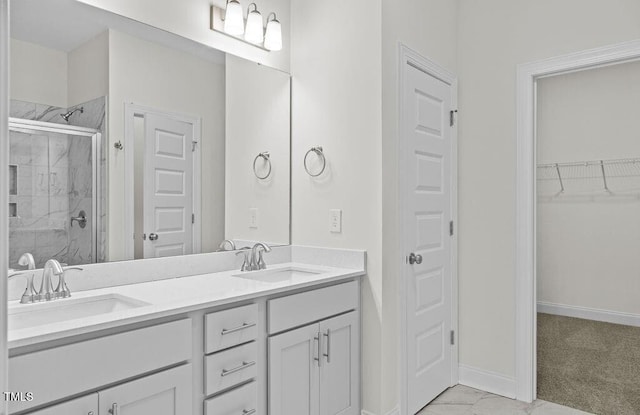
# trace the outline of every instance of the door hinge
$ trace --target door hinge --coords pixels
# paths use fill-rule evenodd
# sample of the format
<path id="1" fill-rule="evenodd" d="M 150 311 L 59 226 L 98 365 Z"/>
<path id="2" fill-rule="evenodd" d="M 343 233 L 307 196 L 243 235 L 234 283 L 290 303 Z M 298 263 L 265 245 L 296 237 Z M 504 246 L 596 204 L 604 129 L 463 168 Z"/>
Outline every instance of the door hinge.
<path id="1" fill-rule="evenodd" d="M 450 332 L 450 343 L 451 345 L 455 345 L 455 332 L 456 331 L 452 330 Z"/>
<path id="2" fill-rule="evenodd" d="M 192 213 L 192 224 L 195 224 L 195 214 Z"/>
<path id="3" fill-rule="evenodd" d="M 192 152 L 195 152 L 196 150 L 196 146 L 197 148 L 198 141 L 194 140 L 193 142 L 192 140 Z"/>
<path id="4" fill-rule="evenodd" d="M 450 221 L 449 228 L 450 236 L 453 236 L 454 234 L 454 221 Z"/>
<path id="5" fill-rule="evenodd" d="M 455 122 L 455 114 L 459 111 L 457 110 L 451 110 L 450 113 L 450 126 L 454 126 Z"/>

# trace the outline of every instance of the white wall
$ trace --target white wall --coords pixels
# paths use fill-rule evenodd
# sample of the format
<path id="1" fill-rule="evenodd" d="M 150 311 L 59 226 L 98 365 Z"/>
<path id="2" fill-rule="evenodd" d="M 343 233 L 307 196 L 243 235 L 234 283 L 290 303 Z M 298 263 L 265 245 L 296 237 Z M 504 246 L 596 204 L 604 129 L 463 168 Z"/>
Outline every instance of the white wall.
<path id="1" fill-rule="evenodd" d="M 109 51 L 108 44 L 109 39 L 107 31 L 103 33 L 83 44 L 68 54 L 68 104 L 64 107 L 72 107 L 81 103 L 87 102 L 99 97 L 108 95 L 108 83 L 109 79 L 108 68 Z"/>
<path id="2" fill-rule="evenodd" d="M 403 252 L 399 251 L 397 206 L 398 196 L 398 154 L 397 150 L 398 138 L 398 41 L 439 64 L 455 74 L 457 67 L 457 26 L 458 0 L 382 0 L 382 155 L 382 163 L 383 253 L 382 284 L 383 312 L 382 359 L 382 414 L 388 413 L 398 402 L 398 385 L 400 381 L 398 370 L 399 313 L 398 294 L 399 283 L 398 266 L 402 264 Z"/>
<path id="3" fill-rule="evenodd" d="M 11 39 L 10 46 L 11 50 L 10 71 L 11 75 L 10 82 L 10 93 L 12 99 L 67 108 L 67 57 L 66 53 L 15 39 Z"/>
<path id="4" fill-rule="evenodd" d="M 129 144 L 124 141 L 124 102 L 130 102 L 158 109 L 202 118 L 202 231 L 202 252 L 209 252 L 216 249 L 223 236 L 224 216 L 224 66 L 206 61 L 184 52 L 174 50 L 115 31 L 109 31 L 109 142 L 107 146 L 109 153 L 109 211 L 109 260 L 124 259 L 124 240 L 123 227 L 125 215 L 131 213 L 125 211 L 124 201 L 125 181 L 131 179 L 125 175 L 123 152 L 114 149 L 113 144 L 121 139 L 125 147 Z"/>
<path id="5" fill-rule="evenodd" d="M 292 145 L 292 176 L 293 190 L 292 213 L 293 244 L 364 249 L 368 252 L 368 277 L 362 285 L 362 334 L 363 354 L 362 359 L 363 409 L 379 415 L 381 398 L 381 315 L 382 311 L 381 230 L 381 3 L 364 0 L 343 1 L 333 0 L 325 1 L 297 0 L 292 2 Z M 327 169 L 323 176 L 315 179 L 308 176 L 303 168 L 303 156 L 312 146 L 323 146 L 327 161 Z M 343 209 L 342 233 L 338 234 L 329 232 L 329 209 Z"/>
<path id="6" fill-rule="evenodd" d="M 640 37 L 640 3 L 635 0 L 569 0 L 561 1 L 487 0 L 483 1 L 461 0 L 459 18 L 458 72 L 459 76 L 459 198 L 460 358 L 461 364 L 513 377 L 515 373 L 515 325 L 514 316 L 515 286 L 515 200 L 516 64 L 633 39 Z"/>
<path id="7" fill-rule="evenodd" d="M 538 301 L 634 314 L 640 315 L 640 167 L 628 171 L 637 176 L 630 179 L 609 178 L 608 183 L 614 194 L 609 195 L 603 191 L 602 179 L 565 180 L 565 194 L 554 195 L 560 185 L 554 179 L 552 187 L 540 186 L 538 203 L 538 240 L 537 275 Z M 543 79 L 538 82 L 538 103 L 537 126 L 539 163 L 572 162 L 640 157 L 640 141 L 637 136 L 640 129 L 640 62 L 624 64 Z"/>
<path id="8" fill-rule="evenodd" d="M 138 0 L 134 1 L 126 0 L 78 0 L 84 3 L 110 11 L 176 34 L 222 51 L 231 53 L 244 58 L 289 72 L 290 55 L 289 50 L 289 34 L 291 25 L 290 10 L 290 0 L 255 0 L 266 24 L 267 15 L 271 12 L 275 12 L 282 25 L 283 50 L 275 52 L 268 52 L 257 48 L 226 35 L 210 30 L 210 5 L 214 4 L 223 8 L 227 1 L 221 0 Z M 240 0 L 245 14 L 249 3 L 254 1 Z"/>
<path id="9" fill-rule="evenodd" d="M 226 56 L 226 125 L 225 220 L 225 239 L 260 241 L 277 244 L 289 244 L 290 210 L 290 80 L 289 74 L 230 55 Z M 258 180 L 254 174 L 253 165 L 255 157 L 264 150 L 270 152 L 271 174 L 266 180 Z M 249 208 L 258 209 L 258 228 L 249 227 Z M 261 176 L 267 172 L 261 158 L 256 165 Z"/>

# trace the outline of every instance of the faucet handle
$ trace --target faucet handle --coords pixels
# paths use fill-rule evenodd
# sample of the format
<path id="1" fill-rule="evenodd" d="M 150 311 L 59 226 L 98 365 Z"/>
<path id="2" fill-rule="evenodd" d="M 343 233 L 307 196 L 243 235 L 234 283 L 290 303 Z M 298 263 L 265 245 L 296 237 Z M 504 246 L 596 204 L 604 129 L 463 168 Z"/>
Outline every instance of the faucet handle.
<path id="1" fill-rule="evenodd" d="M 59 275 L 59 279 L 57 288 L 55 289 L 56 297 L 59 298 L 67 298 L 71 296 L 71 292 L 66 283 L 65 278 L 65 273 L 68 271 L 82 271 L 84 268 L 76 267 L 68 267 L 63 269 L 63 273 Z"/>
<path id="2" fill-rule="evenodd" d="M 241 254 L 244 254 L 243 261 L 243 263 L 241 267 L 241 271 L 250 271 L 251 269 L 251 264 L 249 258 L 249 254 L 252 250 L 250 248 L 244 249 L 246 248 L 242 248 L 236 252 L 235 255 L 237 256 Z"/>
<path id="3" fill-rule="evenodd" d="M 18 276 L 22 276 L 26 278 L 27 284 L 24 292 L 21 297 L 20 303 L 25 304 L 34 302 L 37 297 L 37 292 L 36 292 L 33 284 L 34 274 L 33 272 L 23 271 L 24 272 L 19 272 L 8 275 L 8 279 Z"/>
<path id="4" fill-rule="evenodd" d="M 263 253 L 267 251 L 261 250 L 259 251 L 258 252 L 259 258 L 257 264 L 258 269 L 263 270 L 261 269 L 266 269 L 267 267 L 263 257 Z"/>

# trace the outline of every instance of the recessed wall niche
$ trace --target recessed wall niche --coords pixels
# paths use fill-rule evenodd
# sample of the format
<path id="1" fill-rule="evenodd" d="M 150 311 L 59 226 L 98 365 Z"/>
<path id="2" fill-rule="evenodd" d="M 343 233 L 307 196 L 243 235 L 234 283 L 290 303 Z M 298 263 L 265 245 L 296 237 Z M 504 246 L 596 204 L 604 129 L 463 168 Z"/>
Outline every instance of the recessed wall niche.
<path id="1" fill-rule="evenodd" d="M 9 195 L 17 195 L 17 187 L 18 189 L 17 182 L 17 165 L 10 165 L 9 168 Z"/>

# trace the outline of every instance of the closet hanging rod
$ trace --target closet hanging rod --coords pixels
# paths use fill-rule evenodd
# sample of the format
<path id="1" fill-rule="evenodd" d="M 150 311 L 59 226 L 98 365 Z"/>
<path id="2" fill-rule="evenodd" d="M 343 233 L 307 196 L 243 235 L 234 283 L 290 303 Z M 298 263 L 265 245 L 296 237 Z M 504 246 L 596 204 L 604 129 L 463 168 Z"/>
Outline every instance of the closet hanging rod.
<path id="1" fill-rule="evenodd" d="M 594 160 L 575 162 L 556 163 L 540 164 L 537 165 L 538 168 L 554 168 L 585 166 L 603 166 L 621 164 L 640 164 L 640 158 L 627 158 L 625 159 L 596 160 Z"/>

